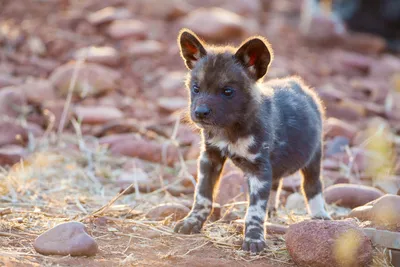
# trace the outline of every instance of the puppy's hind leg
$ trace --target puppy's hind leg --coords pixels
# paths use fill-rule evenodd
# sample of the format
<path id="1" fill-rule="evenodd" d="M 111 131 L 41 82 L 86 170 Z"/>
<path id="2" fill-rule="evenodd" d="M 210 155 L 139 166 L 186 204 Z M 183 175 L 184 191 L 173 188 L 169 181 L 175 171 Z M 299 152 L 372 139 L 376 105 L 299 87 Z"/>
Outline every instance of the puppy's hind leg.
<path id="1" fill-rule="evenodd" d="M 301 171 L 303 176 L 302 185 L 303 194 L 305 198 L 307 205 L 308 211 L 313 219 L 319 219 L 330 220 L 331 218 L 327 212 L 325 208 L 325 202 L 322 193 L 321 165 L 322 155 L 322 148 L 320 148 L 314 155 L 312 159 Z"/>

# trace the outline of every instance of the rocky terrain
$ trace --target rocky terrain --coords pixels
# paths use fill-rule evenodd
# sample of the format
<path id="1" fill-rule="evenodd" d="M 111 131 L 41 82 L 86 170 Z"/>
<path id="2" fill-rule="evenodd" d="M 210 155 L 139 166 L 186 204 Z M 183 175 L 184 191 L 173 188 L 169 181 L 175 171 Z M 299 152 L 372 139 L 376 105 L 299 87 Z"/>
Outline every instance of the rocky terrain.
<path id="1" fill-rule="evenodd" d="M 321 26 L 313 25 L 313 34 L 299 31 L 301 1 L 277 0 L 171 0 L 167 1 L 145 0 L 126 1 L 116 0 L 0 0 L 0 265 L 17 266 L 251 266 L 400 266 L 400 99 L 400 57 L 385 50 L 385 41 L 379 37 L 360 33 L 349 33 L 331 38 Z M 247 191 L 244 175 L 229 162 L 224 169 L 214 211 L 202 234 L 187 236 L 172 233 L 173 224 L 187 214 L 191 208 L 200 140 L 197 130 L 186 122 L 187 92 L 184 85 L 186 70 L 179 54 L 176 38 L 181 27 L 188 27 L 210 43 L 238 45 L 243 39 L 255 34 L 266 36 L 274 48 L 275 56 L 266 79 L 298 74 L 319 93 L 326 107 L 325 146 L 323 172 L 328 210 L 335 221 L 310 221 L 300 192 L 301 176 L 296 174 L 284 179 L 278 216 L 269 219 L 267 226 L 267 249 L 260 255 L 254 256 L 240 250 Z"/>

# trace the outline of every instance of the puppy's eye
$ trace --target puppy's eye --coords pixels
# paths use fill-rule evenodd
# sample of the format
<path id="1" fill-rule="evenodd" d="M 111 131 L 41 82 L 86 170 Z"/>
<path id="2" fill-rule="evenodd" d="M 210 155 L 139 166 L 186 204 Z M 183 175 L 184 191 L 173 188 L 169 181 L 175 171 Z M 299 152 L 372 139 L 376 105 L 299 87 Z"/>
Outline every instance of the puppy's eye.
<path id="1" fill-rule="evenodd" d="M 234 90 L 232 88 L 228 87 L 227 87 L 223 89 L 222 94 L 224 96 L 229 98 L 233 96 L 234 94 Z"/>
<path id="2" fill-rule="evenodd" d="M 194 94 L 198 94 L 200 92 L 199 89 L 198 85 L 197 84 L 193 84 L 192 89 L 192 91 Z"/>

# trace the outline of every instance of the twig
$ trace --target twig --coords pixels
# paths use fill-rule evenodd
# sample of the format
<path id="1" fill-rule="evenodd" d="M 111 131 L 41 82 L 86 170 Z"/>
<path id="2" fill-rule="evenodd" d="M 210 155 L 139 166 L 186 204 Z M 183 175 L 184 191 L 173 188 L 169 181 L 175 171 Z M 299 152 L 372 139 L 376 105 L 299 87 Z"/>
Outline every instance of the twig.
<path id="1" fill-rule="evenodd" d="M 63 132 L 67 116 L 70 106 L 72 99 L 73 93 L 76 83 L 79 69 L 86 59 L 87 54 L 84 54 L 83 56 L 78 59 L 75 65 L 72 76 L 70 84 L 68 90 L 67 98 L 65 102 L 58 129 L 58 140 L 60 141 L 62 132 Z"/>

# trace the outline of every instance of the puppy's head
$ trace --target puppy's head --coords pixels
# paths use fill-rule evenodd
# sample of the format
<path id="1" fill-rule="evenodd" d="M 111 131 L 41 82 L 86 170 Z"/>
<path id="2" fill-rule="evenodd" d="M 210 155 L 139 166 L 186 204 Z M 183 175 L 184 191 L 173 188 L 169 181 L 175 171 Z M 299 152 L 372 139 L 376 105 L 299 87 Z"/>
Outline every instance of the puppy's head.
<path id="1" fill-rule="evenodd" d="M 208 46 L 189 30 L 182 29 L 177 40 L 180 47 L 181 55 L 190 73 L 187 86 L 190 90 L 190 117 L 195 124 L 202 128 L 224 128 L 234 126 L 241 123 L 245 123 L 260 100 L 259 90 L 253 85 L 265 75 L 272 60 L 272 51 L 268 42 L 263 37 L 252 37 L 245 41 L 239 48 L 228 47 L 214 47 Z"/>

